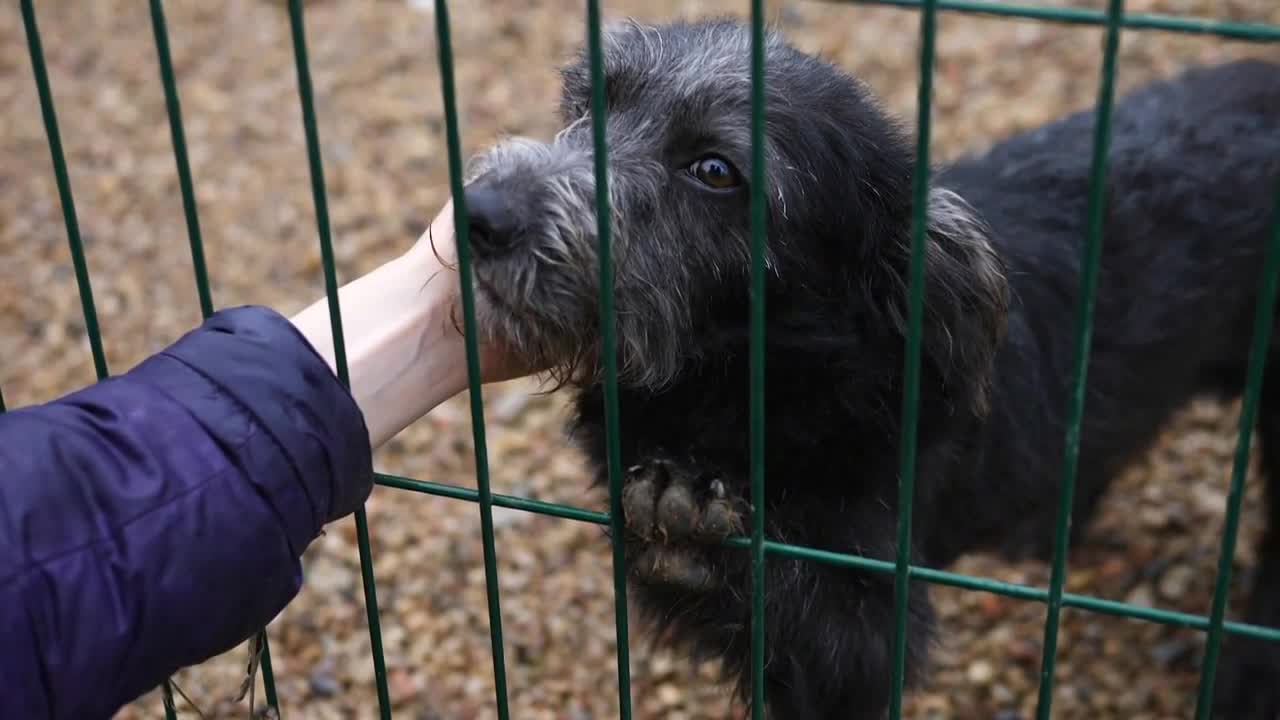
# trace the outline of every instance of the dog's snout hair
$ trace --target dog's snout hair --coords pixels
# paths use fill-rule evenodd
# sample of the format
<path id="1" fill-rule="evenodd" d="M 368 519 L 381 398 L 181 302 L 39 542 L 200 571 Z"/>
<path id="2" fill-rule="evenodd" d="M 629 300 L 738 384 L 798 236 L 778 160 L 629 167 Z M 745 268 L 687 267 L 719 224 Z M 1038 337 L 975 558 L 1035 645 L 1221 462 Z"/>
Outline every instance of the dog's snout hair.
<path id="1" fill-rule="evenodd" d="M 698 359 L 700 345 L 689 340 L 698 330 L 700 305 L 711 301 L 706 274 L 730 284 L 747 272 L 750 254 L 744 229 L 734 216 L 743 214 L 745 195 L 696 198 L 698 190 L 679 176 L 705 149 L 699 143 L 722 147 L 720 152 L 746 156 L 749 103 L 747 36 L 736 27 L 720 28 L 718 35 L 736 39 L 731 45 L 704 36 L 700 58 L 690 51 L 700 40 L 693 29 L 680 46 L 664 46 L 663 39 L 643 26 L 630 22 L 605 28 L 607 179 L 620 381 L 648 388 L 664 387 L 685 365 Z M 475 158 L 467 176 L 469 183 L 505 194 L 519 218 L 517 236 L 505 244 L 510 251 L 480 267 L 485 328 L 562 379 L 586 382 L 599 379 L 599 245 L 590 72 L 586 56 L 563 71 L 564 92 L 559 109 L 564 126 L 548 144 L 520 137 L 507 140 Z M 719 82 L 708 82 L 708 72 L 721 71 Z"/>
<path id="2" fill-rule="evenodd" d="M 715 21 L 653 28 L 626 21 L 604 30 L 607 166 L 620 382 L 654 390 L 721 349 L 719 342 L 740 343 L 746 326 L 745 301 L 750 269 L 751 85 L 750 32 L 734 21 Z M 905 275 L 907 237 L 897 228 L 882 227 L 880 217 L 907 213 L 910 166 L 902 162 L 902 135 L 882 117 L 863 88 L 828 66 L 790 48 L 771 32 L 767 37 L 765 146 L 768 220 L 765 258 L 772 287 L 795 280 L 827 302 L 838 302 L 851 279 L 832 266 L 814 273 L 834 243 L 861 244 L 883 264 L 876 284 L 900 285 Z M 559 109 L 564 126 L 549 143 L 513 137 L 474 157 L 467 173 L 468 186 L 502 193 L 517 217 L 511 237 L 498 243 L 503 252 L 481 258 L 477 266 L 483 327 L 538 364 L 582 384 L 599 379 L 599 246 L 589 62 L 584 53 L 562 71 L 563 91 Z M 732 187 L 708 187 L 693 168 L 709 159 L 734 177 Z M 956 229 L 967 225 L 956 213 L 965 207 L 940 194 L 935 205 L 947 211 L 937 216 Z M 1001 277 L 990 277 L 990 318 L 1000 315 Z M 943 243 L 938 261 L 968 263 Z M 983 253 L 982 236 L 965 232 L 969 251 Z M 889 254 L 874 252 L 867 242 L 896 244 Z M 905 313 L 904 307 L 886 307 L 885 319 Z M 943 272 L 953 291 L 965 286 Z M 980 262 L 998 271 L 993 255 Z M 850 182 L 863 187 L 850 194 Z"/>
<path id="3" fill-rule="evenodd" d="M 515 137 L 478 156 L 469 170 L 469 187 L 501 193 L 515 217 L 512 237 L 502 239 L 493 256 L 483 258 L 477 273 L 480 278 L 482 326 L 550 372 L 578 382 L 597 379 L 599 276 L 599 243 L 594 151 L 588 117 L 583 117 L 568 126 L 551 144 Z M 609 207 L 619 344 L 620 374 L 635 383 L 652 386 L 667 382 L 682 362 L 674 346 L 648 330 L 654 323 L 678 332 L 690 325 L 690 315 L 678 289 L 688 282 L 676 283 L 677 292 L 652 284 L 655 276 L 678 274 L 661 266 L 663 259 L 634 249 L 632 237 L 651 228 L 651 222 L 634 229 L 634 218 L 656 208 L 665 168 L 648 158 L 627 153 L 627 143 L 620 141 L 608 168 Z"/>

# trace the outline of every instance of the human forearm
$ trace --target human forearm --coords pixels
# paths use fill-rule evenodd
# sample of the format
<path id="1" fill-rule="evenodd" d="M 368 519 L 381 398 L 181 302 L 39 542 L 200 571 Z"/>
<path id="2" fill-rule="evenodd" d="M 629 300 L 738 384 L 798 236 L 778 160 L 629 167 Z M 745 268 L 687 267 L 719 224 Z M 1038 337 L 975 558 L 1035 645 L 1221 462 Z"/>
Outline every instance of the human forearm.
<path id="1" fill-rule="evenodd" d="M 454 321 L 461 318 L 451 204 L 446 204 L 432 223 L 431 229 L 411 249 L 367 274 L 341 287 L 338 294 L 351 392 L 364 415 L 372 447 L 376 448 L 433 408 L 467 387 L 465 339 Z M 337 368 L 328 298 L 322 298 L 290 319 L 336 373 Z M 496 348 L 480 345 L 481 380 L 488 383 L 524 375 L 523 369 L 512 366 Z"/>

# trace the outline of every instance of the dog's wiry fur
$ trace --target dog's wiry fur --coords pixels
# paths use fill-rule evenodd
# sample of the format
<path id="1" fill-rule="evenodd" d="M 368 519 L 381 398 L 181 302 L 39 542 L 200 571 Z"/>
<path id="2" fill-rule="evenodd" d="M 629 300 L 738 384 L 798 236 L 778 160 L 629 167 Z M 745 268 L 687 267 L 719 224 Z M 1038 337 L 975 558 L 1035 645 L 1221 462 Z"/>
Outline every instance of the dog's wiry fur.
<path id="1" fill-rule="evenodd" d="M 749 525 L 750 33 L 737 22 L 714 20 L 651 27 L 624 23 L 605 33 L 609 196 L 611 200 L 628 563 L 637 608 L 697 655 L 719 658 L 743 690 L 749 685 L 751 573 L 747 553 L 717 543 Z M 894 560 L 914 161 L 912 142 L 858 81 L 770 35 L 767 50 L 766 534 L 773 540 Z M 938 170 L 929 195 L 918 453 L 912 561 L 938 568 L 979 549 L 1048 556 L 1063 455 L 1094 117 L 1083 111 Z M 1104 232 L 1075 511 L 1080 529 L 1112 475 L 1146 448 L 1169 414 L 1197 392 L 1241 392 L 1273 198 L 1280 179 L 1280 67 L 1239 61 L 1148 86 L 1117 102 L 1107 178 Z M 564 70 L 563 131 L 549 144 L 513 140 L 476 159 L 467 193 L 490 198 L 473 239 L 481 327 L 567 381 L 576 394 L 574 431 L 604 483 L 606 476 L 589 67 L 584 54 Z M 891 687 L 893 577 L 771 555 L 766 572 L 767 697 L 771 716 L 779 719 L 880 718 Z M 1230 639 L 1218 683 L 1221 710 L 1227 718 L 1270 718 L 1280 706 L 1280 647 Z M 1280 494 L 1273 490 L 1248 621 L 1280 624 Z M 925 585 L 911 584 L 907 680 L 921 679 L 935 622 Z M 1280 381 L 1266 384 L 1258 424 L 1268 479 L 1280 478 Z M 712 190 L 685 170 L 710 152 L 733 165 L 742 179 L 735 188 Z"/>

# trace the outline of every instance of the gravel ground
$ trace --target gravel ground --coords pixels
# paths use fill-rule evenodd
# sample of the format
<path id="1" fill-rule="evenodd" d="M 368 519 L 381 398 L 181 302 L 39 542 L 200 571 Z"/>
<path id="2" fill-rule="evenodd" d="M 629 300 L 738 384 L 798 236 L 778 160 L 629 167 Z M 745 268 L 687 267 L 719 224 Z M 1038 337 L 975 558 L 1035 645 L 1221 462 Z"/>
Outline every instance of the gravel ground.
<path id="1" fill-rule="evenodd" d="M 73 2 L 36 3 L 111 369 L 121 372 L 200 321 L 146 3 Z M 287 16 L 281 1 L 171 2 L 168 12 L 215 304 L 265 303 L 292 313 L 324 294 Z M 341 282 L 350 280 L 405 250 L 448 197 L 447 167 L 432 15 L 424 2 L 308 2 L 307 27 Z M 368 504 L 390 690 L 396 716 L 438 720 L 496 717 L 479 520 L 476 505 L 378 487 Z M 10 407 L 39 401 L 93 381 L 92 368 L 19 13 L 13 6 L 0 15 L 0 358 L 0 386 Z M 618 712 L 609 548 L 597 526 L 495 509 L 511 714 L 519 720 L 609 718 Z M 1072 556 L 1069 590 L 1193 612 L 1209 608 L 1238 408 L 1198 402 L 1183 413 L 1148 456 L 1117 485 L 1088 545 Z M 1095 101 L 1101 30 L 942 14 L 939 25 L 934 154 L 940 159 Z M 452 9 L 465 153 L 505 132 L 547 136 L 554 129 L 555 63 L 583 39 L 584 7 L 568 0 L 471 0 Z M 375 718 L 377 707 L 353 521 L 335 525 L 306 555 L 307 587 L 269 628 L 274 666 L 286 717 Z M 1055 710 L 1058 718 L 1182 718 L 1191 715 L 1201 644 L 1198 633 L 1070 611 L 1063 617 Z M 943 588 L 935 591 L 946 633 L 932 684 L 908 703 L 910 718 L 1026 718 L 1034 707 L 1044 606 Z M 770 10 L 796 43 L 825 54 L 866 78 L 894 110 L 914 118 L 918 15 L 897 9 L 789 1 Z M 495 491 L 600 508 L 603 498 L 585 495 L 582 465 L 560 436 L 561 400 L 516 382 L 486 392 L 487 430 Z M 637 718 L 726 718 L 736 713 L 710 671 L 648 646 L 634 625 L 633 690 Z M 435 410 L 378 453 L 379 470 L 475 487 L 469 412 L 464 395 Z M 1280 47 L 1144 32 L 1123 38 L 1120 89 L 1198 62 L 1250 54 L 1280 55 Z M 176 676 L 179 686 L 210 716 L 244 716 L 246 706 L 230 704 L 245 657 L 241 648 Z M 1129 9 L 1280 23 L 1280 6 L 1270 0 L 1131 0 Z M 612 0 L 606 13 L 653 19 L 748 10 L 746 1 Z M 956 569 L 1017 582 L 1045 583 L 1047 569 L 973 558 Z M 1247 579 L 1256 518 L 1249 510 L 1237 562 L 1237 588 Z M 121 712 L 119 718 L 160 717 L 155 692 Z"/>

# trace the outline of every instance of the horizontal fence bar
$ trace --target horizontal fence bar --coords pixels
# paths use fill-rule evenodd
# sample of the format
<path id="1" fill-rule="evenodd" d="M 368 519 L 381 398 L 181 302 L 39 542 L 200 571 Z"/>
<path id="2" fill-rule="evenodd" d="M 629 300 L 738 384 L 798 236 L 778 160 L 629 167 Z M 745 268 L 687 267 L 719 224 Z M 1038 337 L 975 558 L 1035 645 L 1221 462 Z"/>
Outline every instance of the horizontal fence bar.
<path id="1" fill-rule="evenodd" d="M 492 497 L 493 506 L 497 506 L 567 519 L 604 525 L 610 524 L 609 514 L 559 504 L 551 503 L 495 493 Z M 381 485 L 433 495 L 473 502 L 479 502 L 479 493 L 475 490 L 447 484 L 421 480 L 383 473 L 376 473 L 375 482 Z"/>
<path id="2" fill-rule="evenodd" d="M 1280 25 L 1258 23 L 1223 21 L 1198 17 L 1187 17 L 1150 13 L 1127 13 L 1121 17 L 1120 24 L 1124 29 L 1162 31 L 1180 33 L 1212 35 L 1230 39 L 1254 42 L 1270 42 L 1280 40 Z M 937 9 L 953 12 L 1008 18 L 1037 20 L 1063 24 L 1103 26 L 1107 23 L 1106 13 L 1098 10 L 1070 8 L 1054 8 L 979 0 L 937 0 Z M 922 8 L 928 0 L 825 0 L 834 3 Z"/>
<path id="3" fill-rule="evenodd" d="M 1202 631 L 1209 629 L 1209 619 L 1205 616 L 1142 606 L 1065 592 L 1061 595 L 1063 606 L 1109 615 Z M 1048 602 L 1048 589 L 912 565 L 909 570 L 912 577 L 928 583 L 978 591 L 1017 599 Z M 767 540 L 763 543 L 768 553 L 780 556 L 811 560 L 827 564 L 887 574 L 895 574 L 897 563 Z M 609 525 L 609 515 L 573 506 L 526 499 L 507 495 L 493 494 L 493 505 L 566 519 L 603 525 Z M 381 473 L 377 473 L 374 480 L 377 484 L 431 495 L 472 502 L 478 501 L 478 492 L 469 488 Z M 1269 641 L 1280 641 L 1280 629 L 1246 623 L 1227 621 L 1222 626 L 1229 634 L 1253 637 Z M 723 545 L 746 550 L 751 549 L 751 538 L 746 535 L 724 540 Z"/>
<path id="4" fill-rule="evenodd" d="M 1140 606 L 1071 593 L 1063 593 L 1062 600 L 1063 605 L 1093 612 L 1204 631 L 1209 628 L 1209 619 L 1203 616 Z M 971 576 L 912 565 L 911 576 L 929 583 L 985 592 L 1019 599 L 1048 602 L 1049 593 L 1047 589 Z M 767 549 L 773 554 L 888 574 L 895 573 L 895 563 L 799 546 L 767 541 Z M 1225 622 L 1224 629 L 1234 634 L 1249 636 L 1271 641 L 1280 641 L 1280 629 L 1236 622 Z M 749 548 L 749 538 L 742 537 L 729 539 L 726 544 L 742 548 Z"/>

